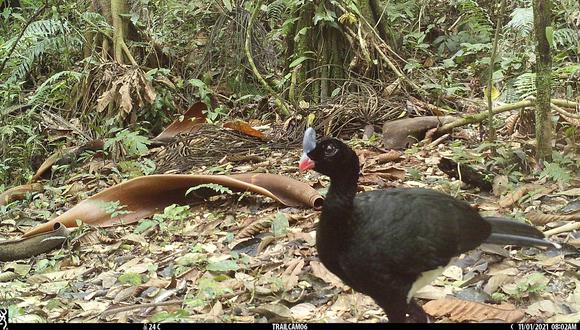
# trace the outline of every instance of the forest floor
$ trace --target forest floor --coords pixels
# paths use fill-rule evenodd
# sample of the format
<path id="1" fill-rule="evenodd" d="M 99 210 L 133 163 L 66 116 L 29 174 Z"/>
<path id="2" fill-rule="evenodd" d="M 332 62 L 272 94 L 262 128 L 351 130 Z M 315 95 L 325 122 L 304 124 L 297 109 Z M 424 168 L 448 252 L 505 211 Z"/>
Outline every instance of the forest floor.
<path id="1" fill-rule="evenodd" d="M 10 280 L 0 275 L 0 300 L 8 302 L 13 322 L 292 322 L 383 322 L 387 319 L 382 311 L 370 298 L 352 291 L 320 264 L 315 247 L 315 231 L 319 210 L 284 207 L 268 198 L 253 194 L 225 194 L 213 197 L 198 206 L 169 208 L 157 224 L 145 230 L 138 230 L 140 224 L 102 228 L 85 227 L 63 248 L 30 259 L 1 263 L 1 274 L 14 274 Z M 437 322 L 475 321 L 482 322 L 540 321 L 571 322 L 580 320 L 580 265 L 578 250 L 579 231 L 564 231 L 550 236 L 553 241 L 567 244 L 564 249 L 521 248 L 486 245 L 463 255 L 438 278 L 418 293 L 416 297 Z M 482 192 L 444 174 L 437 165 L 441 157 L 492 158 L 478 150 L 479 143 L 458 145 L 455 141 L 445 141 L 441 144 L 411 148 L 392 161 L 385 162 L 380 152 L 364 146 L 360 140 L 352 140 L 351 144 L 359 155 L 364 169 L 359 183 L 361 191 L 396 187 L 427 187 L 445 192 L 477 206 L 483 214 L 510 216 L 520 220 L 533 213 L 560 214 L 567 208 L 578 214 L 576 179 L 559 184 L 539 175 L 522 175 L 518 184 L 506 177 L 494 186 L 494 193 Z M 38 223 L 37 218 L 51 218 L 52 214 L 64 212 L 88 196 L 123 181 L 115 163 L 94 159 L 65 173 L 53 173 L 52 179 L 44 182 L 44 191 L 26 199 L 0 217 L 0 232 L 4 238 L 18 238 L 22 231 Z M 329 183 L 328 179 L 313 172 L 301 173 L 296 166 L 302 150 L 297 149 L 271 153 L 269 158 L 257 163 L 228 163 L 219 165 L 229 173 L 264 172 L 285 175 L 310 184 L 324 195 Z M 538 226 L 542 231 L 553 230 L 577 221 L 552 221 Z M 506 138 L 504 146 L 521 150 L 524 142 Z M 215 165 L 193 169 L 196 174 L 216 173 Z M 535 186 L 520 196 L 514 193 L 525 184 Z"/>

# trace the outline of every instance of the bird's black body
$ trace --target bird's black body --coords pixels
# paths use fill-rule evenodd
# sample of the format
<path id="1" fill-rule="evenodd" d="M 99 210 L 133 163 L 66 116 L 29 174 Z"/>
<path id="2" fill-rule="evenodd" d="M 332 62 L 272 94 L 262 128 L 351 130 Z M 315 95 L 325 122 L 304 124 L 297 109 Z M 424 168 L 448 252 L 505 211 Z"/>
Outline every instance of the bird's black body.
<path id="1" fill-rule="evenodd" d="M 543 234 L 531 226 L 500 218 L 484 218 L 466 203 L 434 190 L 409 188 L 381 190 L 356 194 L 359 169 L 358 157 L 348 146 L 336 139 L 326 139 L 317 144 L 314 150 L 304 150 L 315 171 L 330 176 L 331 182 L 318 225 L 316 244 L 320 260 L 330 270 L 355 290 L 371 296 L 384 310 L 391 322 L 417 321 L 422 322 L 426 321 L 425 313 L 411 299 L 413 284 L 426 272 L 447 266 L 452 258 L 472 249 L 494 236 L 493 230 L 500 229 L 507 235 L 500 236 L 499 242 L 509 241 L 514 231 L 523 236 L 520 240 L 527 245 L 537 244 L 548 245 L 543 239 Z"/>

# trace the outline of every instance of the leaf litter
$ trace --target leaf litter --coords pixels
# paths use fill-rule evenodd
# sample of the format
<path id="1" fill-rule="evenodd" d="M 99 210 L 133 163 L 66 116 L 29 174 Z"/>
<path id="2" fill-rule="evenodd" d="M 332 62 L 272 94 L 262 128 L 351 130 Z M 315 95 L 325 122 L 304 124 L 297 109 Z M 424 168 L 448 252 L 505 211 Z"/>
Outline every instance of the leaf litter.
<path id="1" fill-rule="evenodd" d="M 228 193 L 191 206 L 175 206 L 160 215 L 141 220 L 136 226 L 117 226 L 104 229 L 82 225 L 73 239 L 61 249 L 35 257 L 3 264 L 0 270 L 0 293 L 10 309 L 11 321 L 86 322 L 379 322 L 386 320 L 382 310 L 368 297 L 352 291 L 318 261 L 315 247 L 316 227 L 319 211 L 282 206 L 269 199 L 246 193 Z M 526 248 L 484 246 L 461 256 L 435 280 L 416 294 L 418 301 L 437 322 L 533 322 L 538 321 L 577 322 L 580 309 L 580 292 L 578 252 L 578 209 L 560 213 L 578 194 L 574 181 L 559 186 L 547 184 L 545 176 L 518 183 L 503 177 L 501 187 L 494 181 L 493 193 L 484 193 L 444 174 L 437 166 L 441 157 L 452 157 L 454 150 L 448 142 L 421 148 L 415 146 L 405 152 L 355 147 L 362 163 L 361 190 L 386 189 L 397 186 L 428 187 L 448 193 L 478 206 L 483 213 L 500 214 L 521 219 L 530 214 L 530 219 L 560 243 L 571 243 L 561 251 Z M 32 221 L 46 221 L 49 215 L 41 212 L 63 212 L 80 200 L 126 179 L 109 164 L 89 162 L 69 178 L 60 178 L 44 183 L 45 190 L 36 190 L 35 198 L 13 204 L 37 216 Z M 285 152 L 276 151 L 268 163 L 268 172 L 289 176 L 308 183 L 324 194 L 329 180 L 314 173 L 298 173 L 296 163 L 301 150 L 290 149 Z M 6 212 L 1 219 L 0 233 L 6 238 L 15 238 L 20 234 L 11 227 L 23 220 L 16 212 Z M 230 173 L 244 172 L 256 165 L 226 162 L 218 165 Z M 58 194 L 58 187 L 77 183 L 76 192 L 66 198 Z M 200 167 L 195 174 L 214 174 L 215 167 Z M 477 155 L 474 146 L 463 150 L 468 155 Z"/>

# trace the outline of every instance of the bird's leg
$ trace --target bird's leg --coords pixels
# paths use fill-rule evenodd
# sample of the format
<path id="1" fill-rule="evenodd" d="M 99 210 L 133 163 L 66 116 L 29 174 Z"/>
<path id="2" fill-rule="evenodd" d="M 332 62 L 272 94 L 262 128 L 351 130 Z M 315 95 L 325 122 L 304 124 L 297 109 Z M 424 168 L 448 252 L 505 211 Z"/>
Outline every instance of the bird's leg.
<path id="1" fill-rule="evenodd" d="M 378 305 L 382 308 L 387 316 L 390 323 L 403 323 L 407 322 L 406 311 L 406 304 L 392 303 L 400 300 L 394 299 L 386 299 L 382 301 L 375 300 Z"/>
<path id="2" fill-rule="evenodd" d="M 396 304 L 392 301 L 399 301 L 391 299 L 388 301 L 383 302 L 377 301 L 377 303 L 383 309 L 388 317 L 390 323 L 429 323 L 429 319 L 427 315 L 422 308 L 412 301 L 408 304 Z"/>
<path id="3" fill-rule="evenodd" d="M 424 311 L 415 301 L 411 301 L 408 305 L 407 312 L 409 315 L 407 319 L 408 324 L 409 323 L 430 323 L 429 317 L 428 316 Z"/>

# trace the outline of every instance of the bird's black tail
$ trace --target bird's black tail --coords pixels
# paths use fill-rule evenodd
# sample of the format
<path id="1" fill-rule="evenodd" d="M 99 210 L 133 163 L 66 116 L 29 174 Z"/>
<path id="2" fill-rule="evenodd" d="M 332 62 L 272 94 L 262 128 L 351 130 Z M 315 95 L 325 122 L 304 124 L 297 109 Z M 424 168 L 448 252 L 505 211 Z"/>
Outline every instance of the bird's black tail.
<path id="1" fill-rule="evenodd" d="M 484 219 L 491 224 L 491 234 L 485 243 L 510 245 L 531 246 L 544 246 L 560 248 L 560 245 L 546 240 L 543 233 L 534 227 L 517 221 L 499 217 L 485 217 Z"/>

